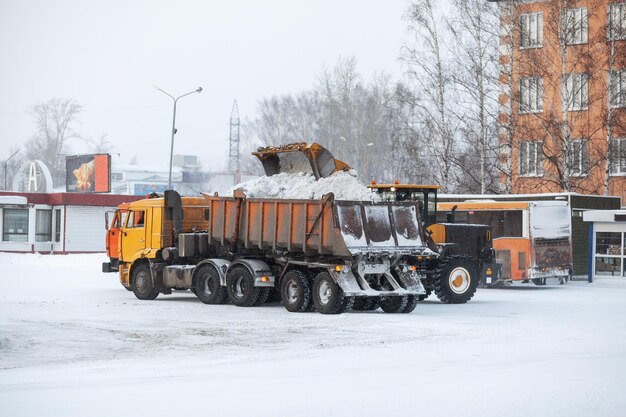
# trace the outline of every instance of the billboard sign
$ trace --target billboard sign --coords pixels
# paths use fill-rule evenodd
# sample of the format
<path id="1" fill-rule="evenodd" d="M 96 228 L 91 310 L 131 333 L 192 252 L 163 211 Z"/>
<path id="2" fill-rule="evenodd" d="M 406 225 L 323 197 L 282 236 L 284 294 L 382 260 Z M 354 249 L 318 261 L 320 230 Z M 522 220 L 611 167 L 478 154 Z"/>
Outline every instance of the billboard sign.
<path id="1" fill-rule="evenodd" d="M 111 156 L 108 154 L 90 154 L 88 155 L 75 155 L 66 157 L 66 192 L 96 193 L 106 193 L 110 192 L 111 186 Z"/>

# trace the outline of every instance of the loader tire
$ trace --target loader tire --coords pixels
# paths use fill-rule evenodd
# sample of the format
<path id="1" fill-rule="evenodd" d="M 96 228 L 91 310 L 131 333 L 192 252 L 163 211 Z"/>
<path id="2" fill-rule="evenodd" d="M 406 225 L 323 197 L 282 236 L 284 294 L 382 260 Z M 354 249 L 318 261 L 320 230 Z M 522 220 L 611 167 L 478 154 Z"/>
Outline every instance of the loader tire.
<path id="1" fill-rule="evenodd" d="M 408 300 L 408 296 L 384 296 L 386 297 L 381 297 L 381 301 L 380 305 L 383 311 L 387 313 L 402 313 L 407 304 Z"/>
<path id="2" fill-rule="evenodd" d="M 227 292 L 225 287 L 221 286 L 219 274 L 217 270 L 212 265 L 203 265 L 195 270 L 195 285 L 194 292 L 201 301 L 206 304 L 224 304 L 227 300 Z"/>
<path id="3" fill-rule="evenodd" d="M 281 281 L 281 296 L 284 307 L 291 312 L 304 312 L 308 310 L 312 301 L 311 284 L 307 274 L 295 269 L 287 272 L 283 277 Z"/>
<path id="4" fill-rule="evenodd" d="M 448 304 L 458 304 L 465 303 L 473 297 L 476 291 L 479 282 L 478 269 L 473 261 L 463 256 L 451 256 L 442 260 L 437 267 L 434 277 L 434 289 L 435 293 L 441 302 Z"/>
<path id="5" fill-rule="evenodd" d="M 159 290 L 154 288 L 152 281 L 151 272 L 148 264 L 144 263 L 138 263 L 132 267 L 132 271 L 131 275 L 132 281 L 132 291 L 138 299 L 147 300 L 155 300 L 159 294 Z"/>
<path id="6" fill-rule="evenodd" d="M 413 295 L 409 295 L 407 299 L 407 302 L 405 306 L 402 310 L 401 313 L 411 313 L 416 307 L 418 303 L 419 299 L 420 296 Z"/>
<path id="7" fill-rule="evenodd" d="M 226 279 L 228 297 L 235 306 L 246 307 L 254 306 L 261 296 L 262 288 L 254 286 L 254 279 L 248 269 L 243 266 L 236 266 L 228 272 Z"/>
<path id="8" fill-rule="evenodd" d="M 380 306 L 380 297 L 356 297 L 351 310 L 360 311 L 372 311 L 378 309 Z"/>
<path id="9" fill-rule="evenodd" d="M 315 278 L 312 289 L 313 295 L 313 300 L 316 310 L 322 314 L 340 314 L 351 308 L 354 301 L 354 297 L 346 297 L 343 291 L 338 284 L 337 285 L 328 272 L 320 272 Z"/>

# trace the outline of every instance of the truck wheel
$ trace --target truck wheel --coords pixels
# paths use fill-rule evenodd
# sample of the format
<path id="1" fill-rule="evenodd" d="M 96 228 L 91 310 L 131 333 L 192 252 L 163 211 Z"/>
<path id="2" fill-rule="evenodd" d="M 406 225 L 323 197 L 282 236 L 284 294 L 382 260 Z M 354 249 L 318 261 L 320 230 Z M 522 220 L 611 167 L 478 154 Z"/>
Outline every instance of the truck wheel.
<path id="1" fill-rule="evenodd" d="M 237 266 L 228 272 L 226 279 L 228 296 L 231 302 L 237 306 L 244 307 L 249 307 L 255 305 L 261 294 L 261 287 L 254 287 L 254 280 L 248 269 L 242 266 Z"/>
<path id="2" fill-rule="evenodd" d="M 381 298 L 381 307 L 384 312 L 389 313 L 399 313 L 403 311 L 407 304 L 408 298 L 407 296 L 386 296 Z"/>
<path id="3" fill-rule="evenodd" d="M 154 288 L 149 267 L 146 263 L 140 263 L 133 266 L 131 275 L 132 281 L 132 288 L 133 292 L 138 299 L 147 300 L 155 300 L 159 294 L 158 290 Z"/>
<path id="4" fill-rule="evenodd" d="M 260 291 L 259 297 L 255 303 L 254 302 L 254 306 L 260 306 L 264 304 L 268 301 L 270 297 L 270 293 L 273 288 L 271 287 L 259 287 Z"/>
<path id="5" fill-rule="evenodd" d="M 308 276 L 301 271 L 293 269 L 287 272 L 283 277 L 281 283 L 281 297 L 285 308 L 291 312 L 304 312 L 308 310 L 311 302 L 311 285 Z"/>
<path id="6" fill-rule="evenodd" d="M 202 265 L 195 272 L 196 277 L 195 280 L 195 290 L 194 292 L 201 301 L 206 304 L 223 304 L 227 299 L 227 293 L 226 288 L 221 286 L 219 274 L 212 265 Z"/>
<path id="7" fill-rule="evenodd" d="M 441 302 L 448 304 L 456 304 L 465 303 L 471 299 L 475 293 L 478 285 L 478 276 L 477 269 L 474 262 L 464 257 L 458 256 L 452 256 L 441 261 L 438 266 L 435 274 L 434 289 L 435 293 Z"/>
<path id="8" fill-rule="evenodd" d="M 532 281 L 535 285 L 540 286 L 545 286 L 546 284 L 546 278 L 536 278 L 532 279 Z"/>
<path id="9" fill-rule="evenodd" d="M 327 272 L 320 272 L 315 278 L 313 285 L 313 301 L 317 311 L 323 314 L 340 314 L 351 308 L 354 301 L 354 297 L 345 297 L 343 291 Z"/>
<path id="10" fill-rule="evenodd" d="M 404 308 L 402 309 L 401 313 L 411 313 L 415 309 L 417 305 L 419 300 L 419 296 L 413 295 L 409 295 L 407 299 L 407 302 Z"/>
<path id="11" fill-rule="evenodd" d="M 360 311 L 372 311 L 378 309 L 380 306 L 380 297 L 356 297 L 352 307 L 353 310 Z"/>

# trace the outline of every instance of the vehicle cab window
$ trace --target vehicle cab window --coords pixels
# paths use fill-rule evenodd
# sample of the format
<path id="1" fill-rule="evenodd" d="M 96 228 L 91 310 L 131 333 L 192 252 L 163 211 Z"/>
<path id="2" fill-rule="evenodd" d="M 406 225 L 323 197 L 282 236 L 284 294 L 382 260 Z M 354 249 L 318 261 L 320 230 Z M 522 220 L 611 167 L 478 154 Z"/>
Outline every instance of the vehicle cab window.
<path id="1" fill-rule="evenodd" d="M 137 211 L 132 211 L 128 213 L 128 218 L 126 224 L 126 228 L 143 228 L 144 226 L 144 211 L 140 211 L 136 210 Z"/>

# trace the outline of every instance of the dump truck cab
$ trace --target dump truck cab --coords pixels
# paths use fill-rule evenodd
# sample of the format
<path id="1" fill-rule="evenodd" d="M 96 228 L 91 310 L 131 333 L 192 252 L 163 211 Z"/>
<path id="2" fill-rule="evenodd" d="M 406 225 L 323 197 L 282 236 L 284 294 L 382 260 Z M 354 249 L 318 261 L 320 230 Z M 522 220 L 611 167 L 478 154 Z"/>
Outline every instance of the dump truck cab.
<path id="1" fill-rule="evenodd" d="M 425 283 L 426 291 L 434 291 L 441 301 L 451 303 L 465 302 L 472 298 L 477 286 L 481 283 L 487 285 L 494 283 L 498 279 L 500 269 L 495 260 L 490 225 L 470 225 L 456 223 L 454 217 L 455 207 L 446 213 L 446 221 L 438 224 L 438 210 L 437 193 L 440 187 L 436 185 L 414 184 L 402 184 L 397 181 L 391 184 L 378 184 L 374 180 L 368 187 L 384 201 L 419 201 L 421 220 L 428 233 L 427 244 L 440 254 L 440 258 L 430 261 L 437 264 L 431 267 L 432 272 Z"/>

